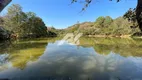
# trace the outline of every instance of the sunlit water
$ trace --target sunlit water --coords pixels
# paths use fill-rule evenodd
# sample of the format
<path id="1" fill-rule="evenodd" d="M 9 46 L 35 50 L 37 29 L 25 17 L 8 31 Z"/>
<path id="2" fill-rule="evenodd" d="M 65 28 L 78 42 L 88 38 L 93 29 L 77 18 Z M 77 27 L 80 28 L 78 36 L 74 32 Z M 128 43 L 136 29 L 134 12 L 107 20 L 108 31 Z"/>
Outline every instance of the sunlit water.
<path id="1" fill-rule="evenodd" d="M 142 40 L 126 39 L 115 39 L 93 38 L 81 38 L 80 41 L 80 45 L 73 45 L 70 43 L 65 42 L 61 45 L 58 45 L 60 41 L 60 39 L 50 39 L 28 40 L 24 41 L 6 42 L 1 42 L 0 45 L 0 79 L 19 80 L 142 80 Z"/>

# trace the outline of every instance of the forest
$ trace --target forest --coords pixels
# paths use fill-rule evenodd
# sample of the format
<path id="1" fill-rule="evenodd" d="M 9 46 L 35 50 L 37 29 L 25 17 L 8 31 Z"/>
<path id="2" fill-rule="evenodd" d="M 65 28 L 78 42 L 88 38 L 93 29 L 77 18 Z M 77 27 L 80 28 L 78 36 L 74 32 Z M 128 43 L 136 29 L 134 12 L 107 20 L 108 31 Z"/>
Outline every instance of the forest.
<path id="1" fill-rule="evenodd" d="M 23 12 L 22 7 L 18 4 L 14 4 L 12 5 L 8 8 L 6 15 L 5 13 L 5 15 L 0 17 L 0 27 L 1 25 L 0 35 L 7 35 L 6 39 L 7 38 L 12 38 L 10 37 L 15 38 L 34 38 L 45 37 L 56 36 L 56 33 L 55 33 L 51 31 L 52 30 L 48 31 L 46 26 L 42 19 L 33 12 Z M 3 39 L 5 39 L 5 37 L 1 36 L 0 38 Z"/>
<path id="2" fill-rule="evenodd" d="M 7 13 L 5 15 L 1 16 L 0 17 L 0 39 L 14 39 L 33 38 L 48 37 L 52 37 L 61 36 L 67 33 L 74 33 L 74 34 L 78 33 L 82 33 L 86 36 L 97 37 L 124 37 L 137 36 L 141 36 L 141 32 L 136 21 L 135 9 L 130 9 L 123 15 L 115 19 L 113 19 L 109 16 L 101 16 L 96 19 L 96 21 L 94 18 L 94 22 L 87 21 L 82 23 L 79 22 L 79 21 L 75 24 L 64 29 L 57 29 L 53 27 L 50 27 L 46 26 L 43 20 L 33 12 L 24 12 L 22 8 L 19 4 L 13 4 L 7 9 Z"/>

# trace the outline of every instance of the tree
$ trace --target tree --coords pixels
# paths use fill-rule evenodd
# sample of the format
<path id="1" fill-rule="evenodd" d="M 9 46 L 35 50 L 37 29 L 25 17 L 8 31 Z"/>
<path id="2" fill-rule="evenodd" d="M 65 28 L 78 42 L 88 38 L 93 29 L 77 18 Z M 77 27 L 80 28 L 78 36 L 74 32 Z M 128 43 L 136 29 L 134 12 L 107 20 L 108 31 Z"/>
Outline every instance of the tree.
<path id="1" fill-rule="evenodd" d="M 141 15 L 142 9 L 141 4 L 142 6 L 142 0 L 136 0 L 138 1 L 136 9 L 136 18 L 140 29 L 142 32 L 142 22 L 141 19 L 142 21 Z M 0 13 L 2 11 L 4 7 L 12 1 L 13 0 L 1 0 L 0 5 Z M 84 7 L 84 8 L 81 9 L 84 10 L 88 7 L 88 6 L 93 0 L 82 0 L 86 3 Z M 71 0 L 71 3 L 75 3 L 81 0 Z M 120 0 L 116 0 L 116 2 L 120 2 Z M 111 1 L 113 0 L 108 0 Z"/>
<path id="2" fill-rule="evenodd" d="M 105 17 L 101 16 L 97 18 L 95 23 L 97 27 L 103 27 L 103 24 L 105 20 Z"/>
<path id="3" fill-rule="evenodd" d="M 108 27 L 113 21 L 113 20 L 110 16 L 106 16 L 103 24 L 104 27 Z"/>
<path id="4" fill-rule="evenodd" d="M 8 8 L 8 12 L 4 18 L 4 25 L 7 30 L 12 31 L 15 33 L 17 33 L 21 32 L 22 28 L 20 28 L 20 27 L 25 20 L 26 18 L 26 14 L 22 11 L 22 7 L 18 4 L 14 4 L 12 5 Z"/>
<path id="5" fill-rule="evenodd" d="M 47 29 L 43 21 L 40 17 L 37 17 L 35 13 L 31 12 L 24 13 L 26 14 L 26 19 L 25 20 L 20 26 L 21 29 L 20 34 L 21 37 L 37 37 L 46 36 L 47 34 L 46 28 Z"/>
<path id="6" fill-rule="evenodd" d="M 141 7 L 142 3 L 142 0 L 137 0 L 138 4 L 137 2 L 136 13 L 136 19 L 140 30 L 142 31 L 142 13 L 141 15 L 142 11 L 142 5 Z M 83 0 L 85 3 L 85 5 L 82 9 L 83 12 L 88 6 L 88 4 L 89 6 L 91 2 L 95 0 Z M 80 1 L 82 0 L 72 0 L 71 4 L 72 3 L 75 3 Z M 116 2 L 120 2 L 122 0 L 116 0 Z M 111 1 L 113 0 L 108 0 Z"/>
<path id="7" fill-rule="evenodd" d="M 14 34 L 15 34 L 21 38 L 38 37 L 45 36 L 47 35 L 47 31 L 46 31 L 47 29 L 43 21 L 40 17 L 36 16 L 36 14 L 32 12 L 26 12 L 28 13 L 23 12 L 22 7 L 18 4 L 15 4 L 11 5 L 8 9 L 8 13 L 7 13 L 5 17 L 4 15 L 4 27 L 8 30 Z"/>

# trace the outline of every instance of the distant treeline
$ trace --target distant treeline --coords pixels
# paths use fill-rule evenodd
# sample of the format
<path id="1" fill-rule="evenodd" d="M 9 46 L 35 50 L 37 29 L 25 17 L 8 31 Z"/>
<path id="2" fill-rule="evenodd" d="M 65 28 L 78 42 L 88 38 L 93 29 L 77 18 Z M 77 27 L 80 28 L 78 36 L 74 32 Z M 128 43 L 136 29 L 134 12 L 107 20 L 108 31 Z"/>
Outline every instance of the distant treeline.
<path id="1" fill-rule="evenodd" d="M 108 36 L 106 35 L 110 36 L 108 35 L 114 36 L 129 35 L 131 35 L 137 32 L 140 32 L 139 27 L 138 29 L 137 23 L 136 23 L 129 21 L 123 17 L 119 17 L 115 19 L 113 19 L 109 16 L 104 17 L 102 16 L 100 17 L 98 17 L 95 22 L 88 22 L 78 23 L 66 29 L 67 32 L 73 32 L 77 33 L 75 32 L 81 32 L 85 34 L 83 35 L 104 35 Z"/>

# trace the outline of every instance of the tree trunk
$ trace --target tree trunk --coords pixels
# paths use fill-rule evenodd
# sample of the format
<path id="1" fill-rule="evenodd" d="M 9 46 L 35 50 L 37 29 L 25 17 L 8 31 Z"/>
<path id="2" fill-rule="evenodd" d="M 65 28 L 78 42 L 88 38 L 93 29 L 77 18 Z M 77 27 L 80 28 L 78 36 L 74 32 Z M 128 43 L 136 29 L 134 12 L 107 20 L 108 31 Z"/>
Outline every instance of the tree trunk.
<path id="1" fill-rule="evenodd" d="M 142 0 L 138 0 L 137 6 L 136 9 L 136 17 L 139 27 L 142 33 L 142 13 L 141 15 L 142 11 Z"/>

